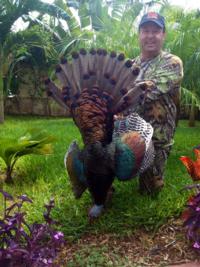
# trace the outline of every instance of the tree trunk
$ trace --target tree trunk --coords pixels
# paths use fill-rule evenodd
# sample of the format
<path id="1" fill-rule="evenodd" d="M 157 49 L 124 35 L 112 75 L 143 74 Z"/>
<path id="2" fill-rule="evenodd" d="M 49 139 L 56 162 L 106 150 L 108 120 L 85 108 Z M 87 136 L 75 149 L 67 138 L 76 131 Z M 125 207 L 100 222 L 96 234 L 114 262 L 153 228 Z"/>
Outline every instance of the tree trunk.
<path id="1" fill-rule="evenodd" d="M 3 97 L 0 96 L 0 123 L 1 125 L 4 121 L 4 104 Z"/>
<path id="2" fill-rule="evenodd" d="M 13 180 L 11 175 L 12 173 L 12 167 L 11 166 L 7 166 L 6 173 L 6 178 L 5 182 L 9 184 L 9 183 L 13 183 Z"/>
<path id="3" fill-rule="evenodd" d="M 1 67 L 0 69 L 0 124 L 4 122 L 4 105 L 3 90 L 3 74 L 1 70 Z"/>
<path id="4" fill-rule="evenodd" d="M 0 123 L 1 125 L 4 121 L 4 107 L 3 94 L 0 93 Z"/>
<path id="5" fill-rule="evenodd" d="M 195 127 L 195 105 L 192 103 L 190 111 L 189 118 L 188 126 L 191 127 Z"/>

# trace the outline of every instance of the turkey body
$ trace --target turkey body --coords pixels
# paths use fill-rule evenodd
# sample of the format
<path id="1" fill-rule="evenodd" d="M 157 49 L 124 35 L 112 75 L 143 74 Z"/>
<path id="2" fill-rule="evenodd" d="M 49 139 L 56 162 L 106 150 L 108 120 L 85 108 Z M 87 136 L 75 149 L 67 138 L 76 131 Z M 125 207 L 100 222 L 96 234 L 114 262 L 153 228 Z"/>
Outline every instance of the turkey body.
<path id="1" fill-rule="evenodd" d="M 74 188 L 74 193 L 76 198 L 80 198 L 87 186 L 90 191 L 95 204 L 88 214 L 92 217 L 98 217 L 104 206 L 107 196 L 109 190 L 115 177 L 122 181 L 130 180 L 147 169 L 151 164 L 154 158 L 154 150 L 151 139 L 153 134 L 153 129 L 150 124 L 146 122 L 136 114 L 134 113 L 121 120 L 115 122 L 115 126 L 113 132 L 111 141 L 107 143 L 99 141 L 85 145 L 81 151 L 75 142 L 72 143 L 69 148 L 65 158 L 65 165 L 71 178 L 75 181 Z M 81 182 L 77 185 L 76 180 Z M 78 193 L 75 192 L 78 188 Z"/>
<path id="2" fill-rule="evenodd" d="M 79 53 L 76 52 L 72 54 L 71 64 L 66 59 L 62 59 L 56 70 L 56 75 L 64 87 L 60 90 L 49 78 L 45 81 L 47 92 L 62 106 L 69 109 L 72 117 L 81 134 L 83 141 L 85 147 L 81 150 L 76 143 L 71 144 L 69 149 L 65 157 L 65 164 L 74 188 L 75 197 L 79 198 L 87 187 L 91 194 L 94 201 L 94 204 L 89 214 L 92 217 L 98 217 L 101 213 L 105 203 L 107 195 L 115 177 L 123 181 L 128 180 L 135 176 L 151 164 L 153 157 L 153 147 L 151 141 L 153 131 L 152 127 L 136 114 L 131 115 L 118 121 L 114 122 L 114 115 L 126 110 L 131 106 L 141 104 L 145 96 L 145 92 L 151 87 L 151 82 L 143 82 L 137 83 L 136 79 L 140 69 L 136 66 L 132 66 L 131 60 L 126 60 L 123 54 L 118 55 L 114 52 L 108 54 L 106 50 L 101 49 L 97 50 L 92 49 L 88 54 L 86 50 L 81 49 Z"/>

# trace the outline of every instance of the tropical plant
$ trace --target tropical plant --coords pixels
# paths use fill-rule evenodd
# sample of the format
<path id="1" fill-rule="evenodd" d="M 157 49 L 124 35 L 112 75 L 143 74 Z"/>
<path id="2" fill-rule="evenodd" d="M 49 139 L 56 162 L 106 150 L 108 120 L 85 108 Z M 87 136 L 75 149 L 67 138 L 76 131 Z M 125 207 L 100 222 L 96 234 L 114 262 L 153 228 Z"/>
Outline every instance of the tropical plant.
<path id="1" fill-rule="evenodd" d="M 52 153 L 52 144 L 51 144 L 55 139 L 53 136 L 49 135 L 44 131 L 37 129 L 29 129 L 25 134 L 20 137 L 14 138 L 13 139 L 7 138 L 1 138 L 0 141 L 0 158 L 2 158 L 6 165 L 6 177 L 5 181 L 8 182 L 12 182 L 12 175 L 13 169 L 18 159 L 22 157 L 23 156 L 31 154 L 42 155 L 47 155 L 51 153 Z"/>
<path id="2" fill-rule="evenodd" d="M 29 16 L 30 11 L 38 11 L 43 14 L 48 14 L 66 20 L 66 21 L 70 19 L 70 16 L 58 6 L 45 3 L 39 0 L 31 1 L 33 0 L 18 0 L 20 1 L 12 0 L 1 0 L 0 15 L 0 33 L 1 31 L 0 40 L 0 123 L 4 122 L 4 111 L 3 104 L 4 106 L 3 95 L 3 81 L 6 76 L 5 68 L 6 69 L 5 65 L 9 65 L 10 58 L 12 55 L 13 50 L 11 48 L 7 49 L 6 44 L 7 40 L 10 36 L 13 24 L 20 18 L 23 18 L 24 15 Z M 14 42 L 11 43 L 15 44 Z"/>
<path id="3" fill-rule="evenodd" d="M 140 1 L 117 0 L 109 1 L 105 1 L 101 0 L 95 1 L 75 1 L 79 16 L 81 25 L 86 28 L 90 28 L 94 35 L 91 44 L 92 46 L 101 47 L 106 47 L 107 50 L 116 50 L 124 52 L 127 56 L 132 57 L 138 55 L 139 51 L 137 37 L 137 33 L 136 20 L 144 6 Z"/>
<path id="4" fill-rule="evenodd" d="M 167 16 L 168 24 L 167 26 L 168 30 L 166 45 L 166 49 L 167 49 L 181 58 L 183 62 L 184 70 L 184 78 L 182 84 L 182 105 L 186 106 L 190 108 L 190 118 L 189 125 L 194 127 L 194 113 L 195 109 L 200 109 L 200 95 L 199 91 L 200 85 L 200 79 L 199 75 L 200 69 L 200 51 L 199 47 L 200 31 L 200 27 L 199 12 L 197 11 L 184 12 L 184 10 L 180 8 L 176 8 L 171 6 L 167 6 L 167 7 L 161 11 Z"/>
<path id="5" fill-rule="evenodd" d="M 58 54 L 58 58 L 63 56 L 67 57 L 70 52 L 75 49 L 77 49 L 81 47 L 88 47 L 92 40 L 94 35 L 93 32 L 82 24 L 81 23 L 81 17 L 79 17 L 77 13 L 75 16 L 75 10 L 74 8 L 77 8 L 79 4 L 73 1 L 55 0 L 54 3 L 65 11 L 71 16 L 70 20 L 67 21 L 67 27 L 65 24 L 64 25 L 62 20 L 58 20 L 56 21 L 52 16 L 49 22 L 50 26 L 59 38 L 55 41 L 55 48 Z M 71 8 L 69 7 L 73 7 L 73 11 L 73 13 Z"/>
<path id="6" fill-rule="evenodd" d="M 185 190 L 189 190 L 193 191 L 193 193 L 189 198 L 185 209 L 182 215 L 183 221 L 184 219 L 184 224 L 183 224 L 187 231 L 187 238 L 192 241 L 193 245 L 193 248 L 197 249 L 200 253 L 200 184 L 193 183 L 195 184 L 185 186 L 183 189 Z M 193 160 L 190 157 L 186 156 L 181 156 L 180 159 L 186 168 L 189 175 L 191 179 L 195 182 L 200 180 L 200 145 L 198 145 L 193 148 L 196 158 L 197 159 Z"/>
<path id="7" fill-rule="evenodd" d="M 4 191 L 0 190 L 4 200 L 4 206 L 3 215 L 0 221 L 0 266 L 28 266 L 33 267 L 56 266 L 53 262 L 58 253 L 65 242 L 63 233 L 55 230 L 56 221 L 51 218 L 51 212 L 55 204 L 53 199 L 50 200 L 48 204 L 44 205 L 46 210 L 43 215 L 44 219 L 44 223 L 37 223 L 29 224 L 26 219 L 26 213 L 22 210 L 24 203 L 32 203 L 32 200 L 25 195 L 21 195 L 15 200 L 11 195 Z M 7 207 L 7 202 L 12 203 Z"/>
<path id="8" fill-rule="evenodd" d="M 128 57 L 132 58 L 136 57 L 139 53 L 139 49 L 137 31 L 137 19 L 144 5 L 138 2 L 134 2 L 133 4 L 129 4 L 125 0 L 124 3 L 115 3 L 110 7 L 111 11 L 110 16 L 105 17 L 102 23 L 102 30 L 96 33 L 96 46 L 105 46 L 109 50 L 115 50 L 123 52 Z"/>
<path id="9" fill-rule="evenodd" d="M 12 82 L 14 78 L 19 82 L 23 81 L 24 72 L 23 72 L 22 68 L 27 65 L 29 66 L 30 70 L 32 70 L 32 76 L 35 82 L 38 82 L 37 75 L 38 71 L 44 70 L 55 62 L 55 59 L 57 59 L 57 52 L 53 44 L 52 38 L 51 34 L 43 29 L 39 25 L 35 25 L 28 29 L 14 33 L 10 33 L 9 37 L 6 39 L 4 47 L 4 53 L 8 55 L 8 57 L 3 66 L 4 77 L 3 81 L 4 83 L 3 87 L 5 96 L 10 94 L 14 94 L 17 92 L 13 86 Z"/>
<path id="10" fill-rule="evenodd" d="M 194 248 L 200 252 L 200 184 L 195 184 L 191 185 L 184 188 L 188 190 L 193 190 L 194 193 L 189 198 L 185 209 L 182 215 L 182 217 L 184 221 L 183 226 L 186 228 L 187 232 L 187 237 L 192 243 L 193 248 Z"/>
<path id="11" fill-rule="evenodd" d="M 107 16 L 108 12 L 107 11 L 107 6 L 105 1 L 101 0 L 91 1 L 93 0 L 84 0 L 82 1 L 75 0 L 71 1 L 68 1 L 68 5 L 72 6 L 73 8 L 77 10 L 80 22 L 81 28 L 85 28 L 88 27 L 93 30 L 97 31 L 101 30 L 102 26 L 102 21 L 105 15 Z"/>

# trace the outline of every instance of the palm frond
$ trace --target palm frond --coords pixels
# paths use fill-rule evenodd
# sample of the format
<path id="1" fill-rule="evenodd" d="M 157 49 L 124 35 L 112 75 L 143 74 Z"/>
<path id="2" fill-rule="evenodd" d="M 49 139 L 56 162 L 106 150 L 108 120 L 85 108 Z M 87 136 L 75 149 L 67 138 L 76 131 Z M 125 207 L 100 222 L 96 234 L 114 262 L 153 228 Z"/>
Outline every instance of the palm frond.
<path id="1" fill-rule="evenodd" d="M 200 97 L 193 91 L 188 90 L 187 88 L 181 87 L 181 104 L 184 105 L 188 106 L 195 105 L 200 111 Z"/>
<path id="2" fill-rule="evenodd" d="M 30 11 L 37 11 L 43 14 L 48 14 L 55 17 L 63 19 L 67 21 L 70 20 L 71 16 L 65 11 L 61 8 L 53 4 L 51 4 L 45 3 L 39 0 L 33 0 L 35 1 L 30 0 L 22 1 L 24 0 L 12 1 L 8 1 L 2 0 L 4 1 L 0 4 L 2 5 L 0 11 L 0 22 L 1 20 L 0 29 L 1 33 L 0 38 L 0 43 L 4 43 L 5 40 L 12 27 L 12 26 L 16 20 L 24 15 L 28 15 Z"/>

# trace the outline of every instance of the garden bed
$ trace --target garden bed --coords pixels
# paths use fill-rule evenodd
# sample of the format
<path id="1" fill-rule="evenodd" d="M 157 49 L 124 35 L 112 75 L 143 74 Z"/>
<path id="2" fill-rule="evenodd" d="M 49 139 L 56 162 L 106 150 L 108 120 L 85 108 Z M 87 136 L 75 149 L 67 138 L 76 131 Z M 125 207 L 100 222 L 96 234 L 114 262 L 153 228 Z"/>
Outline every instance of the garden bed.
<path id="1" fill-rule="evenodd" d="M 124 266 L 129 267 L 143 267 L 148 266 L 157 267 L 175 265 L 196 267 L 198 259 L 200 260 L 199 253 L 191 248 L 191 243 L 186 240 L 184 230 L 182 225 L 182 221 L 179 217 L 178 219 L 172 219 L 162 226 L 159 229 L 156 233 L 149 232 L 143 229 L 136 230 L 132 235 L 121 237 L 114 234 L 87 234 L 75 242 L 69 242 L 62 252 L 59 256 L 59 266 L 77 267 L 82 266 L 111 266 L 120 267 Z"/>

